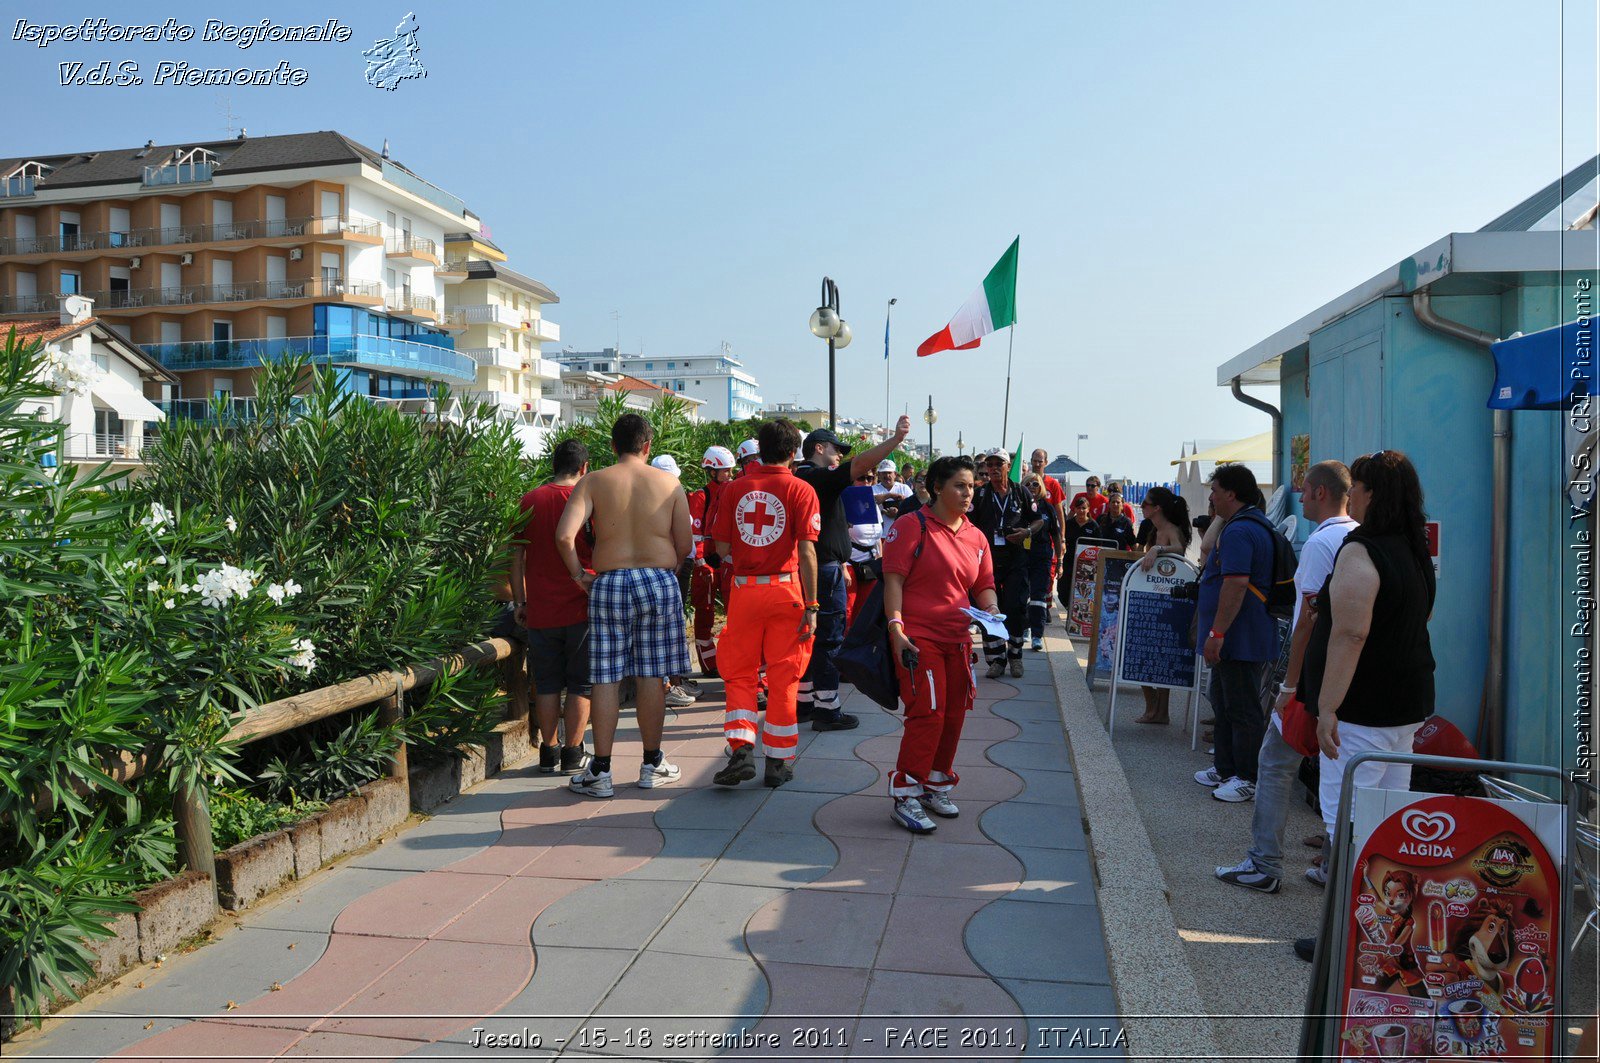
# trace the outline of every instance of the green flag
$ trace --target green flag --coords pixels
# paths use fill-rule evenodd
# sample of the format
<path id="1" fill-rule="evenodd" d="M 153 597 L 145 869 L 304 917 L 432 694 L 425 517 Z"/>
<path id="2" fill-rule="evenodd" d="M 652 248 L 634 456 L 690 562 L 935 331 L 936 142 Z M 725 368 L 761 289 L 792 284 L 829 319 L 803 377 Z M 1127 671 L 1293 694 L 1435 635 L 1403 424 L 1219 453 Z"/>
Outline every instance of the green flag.
<path id="1" fill-rule="evenodd" d="M 1022 473 L 1021 468 L 1023 457 L 1023 448 L 1022 437 L 1019 435 L 1019 440 L 1015 454 L 1010 468 L 1009 478 L 1012 483 L 1020 484 Z"/>

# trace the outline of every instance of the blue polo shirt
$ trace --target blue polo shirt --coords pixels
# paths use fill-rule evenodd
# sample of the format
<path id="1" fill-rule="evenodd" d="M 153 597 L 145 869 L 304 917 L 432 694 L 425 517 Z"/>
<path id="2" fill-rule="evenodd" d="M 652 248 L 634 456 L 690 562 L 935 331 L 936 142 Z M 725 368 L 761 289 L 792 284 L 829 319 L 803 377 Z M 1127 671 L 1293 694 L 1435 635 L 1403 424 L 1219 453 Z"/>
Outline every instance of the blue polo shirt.
<path id="1" fill-rule="evenodd" d="M 1198 603 L 1198 635 L 1201 645 L 1214 624 L 1223 582 L 1227 576 L 1246 575 L 1252 586 L 1264 592 L 1269 589 L 1273 575 L 1274 545 L 1260 510 L 1249 506 L 1250 517 L 1242 510 L 1225 526 L 1201 576 Z M 1247 588 L 1241 607 L 1224 638 L 1221 654 L 1223 659 L 1254 662 L 1273 660 L 1277 654 L 1277 624 L 1269 615 L 1261 598 Z"/>

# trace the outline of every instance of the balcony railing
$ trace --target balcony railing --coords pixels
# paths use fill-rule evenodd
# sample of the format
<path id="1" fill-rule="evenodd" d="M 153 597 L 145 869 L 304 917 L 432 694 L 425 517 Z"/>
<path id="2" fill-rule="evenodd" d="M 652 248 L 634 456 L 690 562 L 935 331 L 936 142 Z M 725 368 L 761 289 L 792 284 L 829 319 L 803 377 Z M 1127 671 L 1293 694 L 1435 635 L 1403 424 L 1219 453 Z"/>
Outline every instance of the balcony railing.
<path id="1" fill-rule="evenodd" d="M 13 176 L 0 181 L 0 197 L 6 198 L 17 197 L 32 197 L 35 193 L 36 178 L 31 176 Z"/>
<path id="2" fill-rule="evenodd" d="M 447 319 L 456 324 L 466 325 L 485 324 L 497 324 L 512 328 L 521 328 L 526 319 L 524 315 L 514 309 L 498 304 L 479 304 L 456 307 L 447 312 Z"/>
<path id="3" fill-rule="evenodd" d="M 388 292 L 385 296 L 385 308 L 392 312 L 408 314 L 426 314 L 431 315 L 436 312 L 437 300 L 433 295 L 409 294 L 401 290 Z"/>
<path id="4" fill-rule="evenodd" d="M 290 354 L 302 353 L 310 356 L 312 363 L 350 365 L 395 370 L 412 375 L 451 381 L 470 382 L 476 380 L 476 363 L 470 358 L 450 349 L 429 344 L 364 334 L 352 336 L 311 336 L 144 345 L 144 350 L 161 361 L 164 367 L 174 371 L 251 367 L 282 360 Z"/>
<path id="5" fill-rule="evenodd" d="M 309 278 L 292 282 L 268 281 L 194 285 L 144 289 L 104 290 L 81 293 L 95 301 L 97 310 L 188 306 L 206 304 L 295 300 L 314 298 L 356 297 L 377 299 L 381 297 L 383 287 L 378 283 L 348 282 L 336 279 Z M 60 294 L 53 296 L 6 297 L 0 300 L 0 314 L 36 313 L 59 305 Z"/>
<path id="6" fill-rule="evenodd" d="M 472 358 L 476 364 L 492 368 L 499 368 L 515 370 L 522 368 L 525 358 L 518 352 L 504 348 L 473 348 L 469 349 L 458 349 L 459 352 Z"/>
<path id="7" fill-rule="evenodd" d="M 26 255 L 98 250 L 143 249 L 205 243 L 351 234 L 367 237 L 381 236 L 381 224 L 374 221 L 359 221 L 336 215 L 280 219 L 265 219 L 206 225 L 182 225 L 135 229 L 83 232 L 65 237 L 57 235 L 0 239 L 0 255 Z"/>
<path id="8" fill-rule="evenodd" d="M 143 437 L 116 433 L 77 433 L 62 437 L 60 454 L 61 460 L 78 461 L 143 462 L 141 455 Z"/>
<path id="9" fill-rule="evenodd" d="M 530 319 L 529 324 L 530 330 L 539 342 L 559 342 L 561 334 L 559 325 L 541 318 L 536 319 Z"/>
<path id="10" fill-rule="evenodd" d="M 146 166 L 143 172 L 143 185 L 148 187 L 195 183 L 207 183 L 212 180 L 213 164 L 200 162 L 156 167 Z"/>
<path id="11" fill-rule="evenodd" d="M 537 376 L 544 379 L 559 380 L 563 368 L 561 364 L 555 360 L 542 358 L 533 358 L 528 360 L 530 370 Z"/>
<path id="12" fill-rule="evenodd" d="M 422 255 L 437 258 L 437 243 L 431 239 L 422 237 L 402 235 L 388 238 L 385 242 L 385 250 L 387 255 L 395 257 L 411 257 Z"/>

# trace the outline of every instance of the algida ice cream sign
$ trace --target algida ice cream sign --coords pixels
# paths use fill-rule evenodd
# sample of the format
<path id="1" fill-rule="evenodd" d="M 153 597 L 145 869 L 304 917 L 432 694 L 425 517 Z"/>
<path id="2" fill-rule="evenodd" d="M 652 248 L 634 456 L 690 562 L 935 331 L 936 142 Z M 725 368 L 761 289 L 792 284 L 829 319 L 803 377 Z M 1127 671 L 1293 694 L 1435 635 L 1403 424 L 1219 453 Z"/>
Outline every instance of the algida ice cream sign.
<path id="1" fill-rule="evenodd" d="M 1341 1020 L 1341 1055 L 1348 1059 L 1424 1061 L 1468 1057 L 1549 1058 L 1553 1034 L 1554 965 L 1561 962 L 1558 931 L 1560 880 L 1557 866 L 1530 827 L 1496 802 L 1442 795 L 1410 805 L 1385 819 L 1363 846 L 1354 865 L 1348 944 L 1343 967 L 1344 1016 Z"/>

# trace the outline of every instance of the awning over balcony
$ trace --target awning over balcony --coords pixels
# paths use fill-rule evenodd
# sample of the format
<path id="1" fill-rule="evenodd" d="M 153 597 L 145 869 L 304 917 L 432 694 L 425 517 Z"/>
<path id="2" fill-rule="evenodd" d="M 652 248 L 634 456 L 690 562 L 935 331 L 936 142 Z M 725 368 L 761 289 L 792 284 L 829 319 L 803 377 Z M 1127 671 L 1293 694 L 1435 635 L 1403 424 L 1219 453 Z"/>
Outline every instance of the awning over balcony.
<path id="1" fill-rule="evenodd" d="M 160 424 L 165 418 L 164 414 L 129 383 L 115 374 L 107 372 L 93 384 L 91 391 L 93 398 L 114 410 L 121 420 Z"/>

